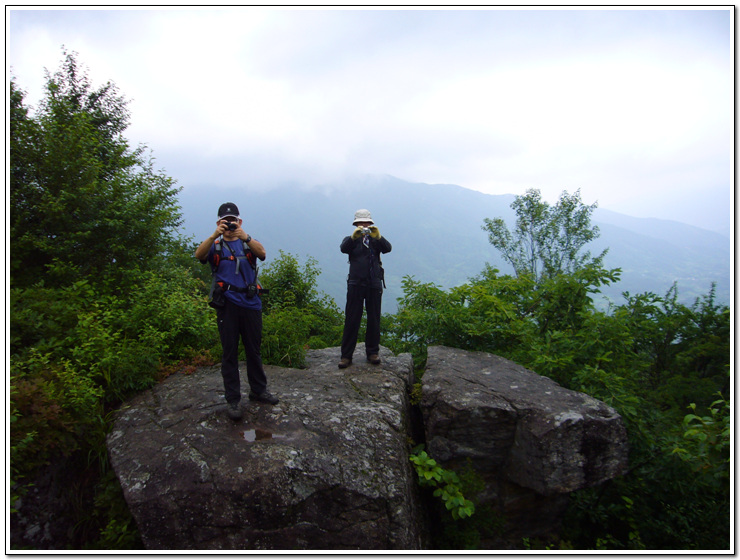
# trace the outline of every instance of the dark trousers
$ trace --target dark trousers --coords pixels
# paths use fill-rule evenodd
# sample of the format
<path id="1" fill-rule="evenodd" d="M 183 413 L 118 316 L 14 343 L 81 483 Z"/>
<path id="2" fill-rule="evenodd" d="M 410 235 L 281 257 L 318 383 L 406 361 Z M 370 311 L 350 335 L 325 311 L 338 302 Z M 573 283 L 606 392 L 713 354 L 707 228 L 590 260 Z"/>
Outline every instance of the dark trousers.
<path id="1" fill-rule="evenodd" d="M 376 287 L 365 285 L 356 285 L 348 284 L 345 314 L 345 321 L 341 347 L 341 358 L 352 359 L 356 345 L 364 306 L 367 312 L 367 329 L 365 338 L 366 356 L 379 353 L 380 335 L 380 324 L 382 293 L 382 287 Z"/>
<path id="2" fill-rule="evenodd" d="M 238 365 L 239 345 L 240 337 L 245 349 L 247 369 L 247 377 L 252 393 L 261 394 L 267 389 L 267 382 L 261 358 L 262 320 L 262 310 L 247 309 L 226 301 L 225 307 L 217 310 L 217 321 L 223 352 L 221 371 L 224 383 L 226 401 L 230 403 L 239 402 L 241 398 L 240 379 Z"/>

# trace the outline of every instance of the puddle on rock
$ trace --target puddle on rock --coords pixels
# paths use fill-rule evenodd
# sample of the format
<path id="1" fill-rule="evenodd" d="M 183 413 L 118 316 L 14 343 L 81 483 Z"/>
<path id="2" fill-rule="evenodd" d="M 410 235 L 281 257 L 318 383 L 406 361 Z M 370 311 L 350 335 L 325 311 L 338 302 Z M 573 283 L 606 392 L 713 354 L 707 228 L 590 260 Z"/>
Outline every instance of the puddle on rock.
<path id="1" fill-rule="evenodd" d="M 244 430 L 242 434 L 244 439 L 248 442 L 252 442 L 271 439 L 283 439 L 287 437 L 286 435 L 278 434 L 263 429 L 257 428 Z"/>

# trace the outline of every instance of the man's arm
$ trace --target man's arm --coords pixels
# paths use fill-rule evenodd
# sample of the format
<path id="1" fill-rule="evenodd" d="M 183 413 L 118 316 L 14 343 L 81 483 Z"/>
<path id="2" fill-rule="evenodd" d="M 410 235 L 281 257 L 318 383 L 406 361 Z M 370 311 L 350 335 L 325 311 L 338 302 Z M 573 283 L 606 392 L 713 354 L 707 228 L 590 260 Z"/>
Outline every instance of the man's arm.
<path id="1" fill-rule="evenodd" d="M 202 262 L 206 262 L 210 248 L 218 237 L 211 236 L 207 238 L 199 245 L 194 254 L 195 258 Z"/>
<path id="2" fill-rule="evenodd" d="M 356 241 L 352 239 L 352 237 L 348 236 L 343 239 L 340 245 L 340 252 L 347 254 L 351 253 L 353 247 Z"/>
<path id="3" fill-rule="evenodd" d="M 256 257 L 263 261 L 266 259 L 266 251 L 264 247 L 260 242 L 253 238 L 243 230 L 241 224 L 234 233 L 240 239 L 246 242 L 248 247 Z"/>
<path id="4" fill-rule="evenodd" d="M 249 248 L 256 257 L 263 261 L 265 260 L 266 256 L 266 251 L 263 245 L 258 241 L 253 238 L 247 242 Z"/>
<path id="5" fill-rule="evenodd" d="M 379 238 L 381 239 L 373 240 L 380 253 L 388 253 L 392 251 L 392 247 L 389 241 L 384 237 Z"/>
<path id="6" fill-rule="evenodd" d="M 226 222 L 220 219 L 217 223 L 217 227 L 213 234 L 207 238 L 199 245 L 194 254 L 195 258 L 205 263 L 207 259 L 209 251 L 216 239 L 222 235 L 227 228 Z"/>

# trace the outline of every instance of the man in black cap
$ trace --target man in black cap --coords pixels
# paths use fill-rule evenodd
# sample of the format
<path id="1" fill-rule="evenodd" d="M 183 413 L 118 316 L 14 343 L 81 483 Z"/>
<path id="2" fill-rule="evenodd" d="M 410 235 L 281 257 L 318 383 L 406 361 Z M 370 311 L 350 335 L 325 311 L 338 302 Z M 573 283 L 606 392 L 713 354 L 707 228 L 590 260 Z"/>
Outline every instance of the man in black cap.
<path id="1" fill-rule="evenodd" d="M 262 320 L 262 305 L 257 284 L 257 272 L 256 259 L 265 260 L 266 252 L 262 244 L 244 231 L 237 206 L 233 203 L 228 202 L 221 205 L 218 211 L 217 227 L 213 234 L 203 241 L 195 251 L 195 257 L 205 264 L 210 262 L 213 272 L 213 288 L 211 306 L 217 310 L 217 321 L 223 352 L 221 371 L 223 378 L 229 417 L 237 421 L 242 418 L 240 379 L 238 364 L 239 342 L 240 337 L 245 349 L 248 381 L 250 386 L 249 399 L 274 405 L 280 401 L 267 390 L 267 382 L 261 358 Z"/>
<path id="2" fill-rule="evenodd" d="M 353 224 L 356 228 L 351 235 L 344 238 L 340 245 L 340 251 L 348 255 L 349 269 L 344 329 L 341 345 L 341 356 L 338 368 L 346 368 L 351 365 L 359 331 L 364 306 L 367 312 L 367 327 L 365 341 L 366 359 L 373 364 L 379 364 L 380 324 L 382 293 L 384 285 L 384 272 L 381 265 L 380 255 L 391 251 L 392 247 L 389 241 L 381 235 L 368 210 L 360 209 L 355 214 Z"/>

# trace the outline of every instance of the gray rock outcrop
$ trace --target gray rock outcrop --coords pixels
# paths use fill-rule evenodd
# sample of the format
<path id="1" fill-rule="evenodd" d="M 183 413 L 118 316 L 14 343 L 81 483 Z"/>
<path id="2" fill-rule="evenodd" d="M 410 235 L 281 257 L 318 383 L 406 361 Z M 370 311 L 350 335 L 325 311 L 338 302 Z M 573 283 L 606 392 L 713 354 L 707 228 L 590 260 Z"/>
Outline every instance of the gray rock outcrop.
<path id="1" fill-rule="evenodd" d="M 352 368 L 338 370 L 338 349 L 309 352 L 307 370 L 265 367 L 271 391 L 281 399 L 275 407 L 243 399 L 245 418 L 237 424 L 227 418 L 219 366 L 201 369 L 191 375 L 177 374 L 129 402 L 119 411 L 108 440 L 110 458 L 147 549 L 187 550 L 203 549 L 418 549 L 424 546 L 414 475 L 408 460 L 408 387 L 413 381 L 412 358 L 407 354 L 396 357 L 381 348 L 382 365 L 368 365 L 359 349 Z"/>
<path id="2" fill-rule="evenodd" d="M 602 483 L 623 473 L 627 467 L 627 434 L 621 418 L 613 408 L 585 394 L 565 389 L 550 379 L 536 374 L 510 361 L 488 353 L 466 351 L 443 347 L 430 347 L 423 382 L 421 405 L 428 452 L 446 468 L 462 469 L 468 461 L 485 482 L 485 490 L 480 500 L 491 505 L 507 519 L 506 535 L 510 538 L 542 536 L 557 529 L 570 492 Z"/>
<path id="3" fill-rule="evenodd" d="M 411 356 L 381 349 L 382 365 L 367 364 L 360 347 L 350 368 L 338 370 L 338 348 L 308 352 L 306 370 L 266 367 L 270 388 L 282 401 L 275 407 L 244 400 L 245 418 L 237 423 L 227 419 L 219 366 L 198 369 L 194 374 L 176 374 L 127 403 L 117 414 L 108 442 L 110 458 L 146 548 L 166 550 L 353 550 L 420 550 L 431 546 L 429 508 L 408 457 L 411 443 L 425 437 L 428 453 L 444 466 L 460 473 L 470 466 L 483 482 L 477 505 L 499 516 L 494 525 L 504 527 L 496 537 L 486 536 L 480 545 L 485 549 L 516 548 L 524 537 L 538 537 L 557 530 L 571 492 L 620 476 L 627 466 L 627 438 L 622 420 L 612 408 L 584 394 L 568 390 L 516 364 L 493 355 L 430 346 L 420 406 L 411 407 L 408 395 L 415 380 Z"/>

